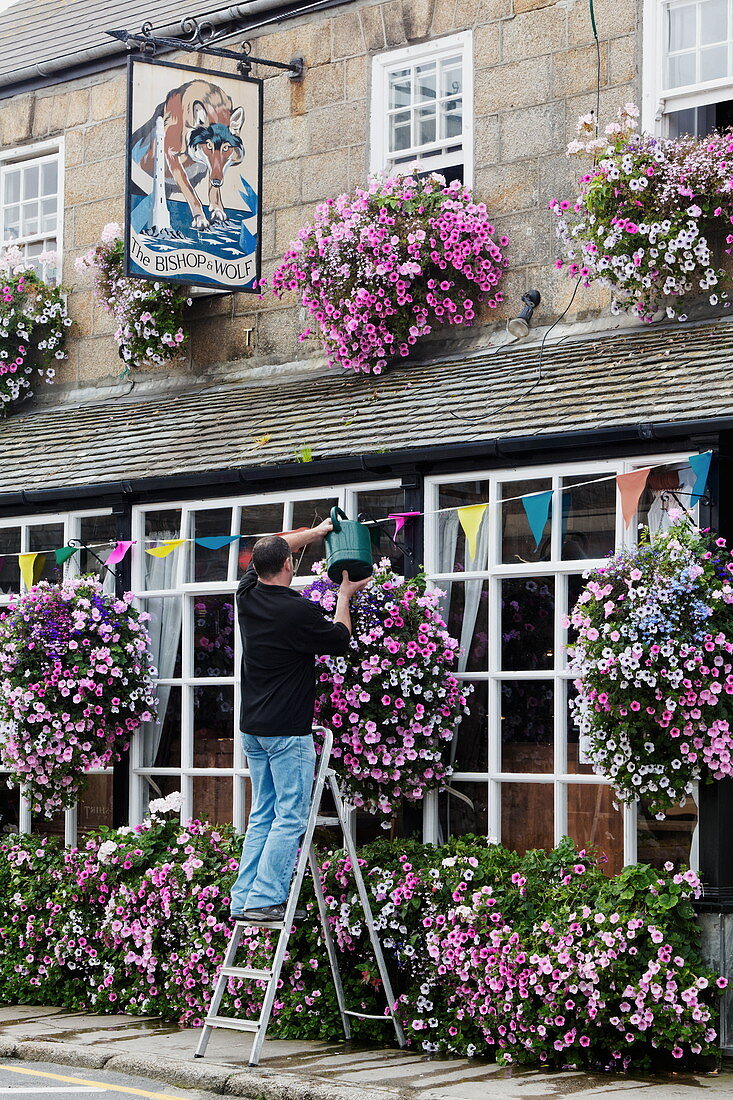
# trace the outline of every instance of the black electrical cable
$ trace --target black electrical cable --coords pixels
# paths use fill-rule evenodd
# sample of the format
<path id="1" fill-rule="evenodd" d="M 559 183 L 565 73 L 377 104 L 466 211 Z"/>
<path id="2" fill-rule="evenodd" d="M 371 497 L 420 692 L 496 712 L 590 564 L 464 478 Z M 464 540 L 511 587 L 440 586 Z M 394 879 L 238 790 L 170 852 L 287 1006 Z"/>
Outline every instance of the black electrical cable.
<path id="1" fill-rule="evenodd" d="M 597 57 L 597 77 L 596 100 L 595 123 L 596 137 L 598 134 L 600 111 L 601 64 L 601 56 L 599 39 L 595 17 L 594 6 L 594 0 L 589 0 L 589 9 L 592 31 L 595 41 Z"/>

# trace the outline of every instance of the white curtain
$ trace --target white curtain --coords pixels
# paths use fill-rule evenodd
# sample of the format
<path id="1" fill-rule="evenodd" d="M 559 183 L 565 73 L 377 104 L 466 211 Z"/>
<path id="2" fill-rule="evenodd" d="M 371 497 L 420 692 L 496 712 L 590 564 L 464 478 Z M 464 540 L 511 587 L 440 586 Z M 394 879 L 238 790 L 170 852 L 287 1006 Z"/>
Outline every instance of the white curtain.
<path id="1" fill-rule="evenodd" d="M 181 631 L 182 599 L 178 594 L 164 597 L 149 599 L 148 606 L 151 616 L 148 626 L 151 636 L 153 657 L 160 679 L 170 679 L 174 673 Z M 160 684 L 157 689 L 158 701 L 158 713 L 156 721 L 146 726 L 143 743 L 143 766 L 153 768 L 160 743 L 171 693 L 170 685 Z M 163 558 L 149 556 L 147 560 L 148 567 L 147 588 L 151 590 L 162 590 L 176 587 L 176 571 L 180 549 Z M 177 533 L 160 535 L 161 539 L 178 537 Z"/>

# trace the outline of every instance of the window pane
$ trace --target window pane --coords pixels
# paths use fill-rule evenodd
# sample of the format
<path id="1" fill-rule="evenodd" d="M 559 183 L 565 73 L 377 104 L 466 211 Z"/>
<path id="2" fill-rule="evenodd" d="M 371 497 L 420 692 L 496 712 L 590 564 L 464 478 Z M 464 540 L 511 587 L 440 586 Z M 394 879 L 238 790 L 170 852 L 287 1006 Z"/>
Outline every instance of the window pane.
<path id="1" fill-rule="evenodd" d="M 623 869 L 623 810 L 613 808 L 613 793 L 610 786 L 602 784 L 570 784 L 567 789 L 567 834 L 575 843 L 578 849 L 597 849 L 600 856 L 606 858 L 601 869 L 610 876 L 618 874 Z"/>
<path id="2" fill-rule="evenodd" d="M 412 144 L 411 135 L 411 126 L 410 121 L 411 117 L 409 112 L 401 112 L 390 117 L 390 130 L 389 147 L 391 152 L 398 152 L 410 148 Z"/>
<path id="3" fill-rule="evenodd" d="M 441 95 L 446 96 L 456 95 L 462 93 L 463 89 L 462 74 L 462 65 L 460 57 L 455 57 L 442 62 Z"/>
<path id="4" fill-rule="evenodd" d="M 101 578 L 105 574 L 105 591 L 114 592 L 114 567 L 107 571 L 98 559 L 105 560 L 110 550 L 110 543 L 117 538 L 117 522 L 115 516 L 101 516 L 85 517 L 80 520 L 80 540 L 91 549 L 83 549 L 72 559 L 78 562 L 79 573 L 92 573 Z"/>
<path id="5" fill-rule="evenodd" d="M 562 480 L 563 487 L 573 487 L 562 493 L 562 559 L 567 560 L 578 560 L 592 558 L 604 558 L 613 552 L 615 543 L 616 501 L 617 490 L 614 480 L 600 481 L 594 484 L 580 484 L 605 476 L 600 473 L 591 473 Z"/>
<path id="6" fill-rule="evenodd" d="M 674 88 L 696 83 L 696 57 L 695 53 L 686 53 L 673 57 L 669 57 L 669 87 Z"/>
<path id="7" fill-rule="evenodd" d="M 521 854 L 530 849 L 541 848 L 553 848 L 554 825 L 553 784 L 513 783 L 501 783 L 501 842 L 504 846 Z"/>
<path id="8" fill-rule="evenodd" d="M 186 553 L 183 547 L 161 558 L 144 553 L 145 585 L 147 589 L 159 590 L 175 587 L 178 582 L 178 569 L 179 553 Z M 168 509 L 170 510 L 147 512 L 145 516 L 145 550 L 152 548 L 157 543 L 165 540 L 181 538 L 181 509 Z"/>
<path id="9" fill-rule="evenodd" d="M 463 124 L 462 103 L 461 99 L 456 101 L 451 101 L 450 109 L 446 109 L 442 117 L 441 132 L 441 137 L 449 139 L 462 136 Z"/>
<path id="10" fill-rule="evenodd" d="M 331 509 L 339 503 L 337 498 L 329 499 L 296 501 L 293 505 L 293 529 L 316 526 L 330 515 Z M 311 544 L 295 555 L 295 565 L 297 575 L 308 580 L 312 571 L 312 565 L 325 557 L 325 545 L 322 541 Z"/>
<path id="11" fill-rule="evenodd" d="M 219 825 L 230 823 L 233 818 L 233 777 L 221 776 L 193 776 L 193 818 Z"/>
<path id="12" fill-rule="evenodd" d="M 666 861 L 672 861 L 675 865 L 684 864 L 689 866 L 692 840 L 698 817 L 697 805 L 693 798 L 688 798 L 684 806 L 676 806 L 667 811 L 664 820 L 658 821 L 648 810 L 643 800 L 637 806 L 637 858 L 639 862 L 644 862 L 661 868 Z"/>
<path id="13" fill-rule="evenodd" d="M 549 560 L 551 553 L 551 510 L 540 541 L 539 547 L 535 548 L 535 541 L 530 529 L 524 507 L 520 499 L 508 499 L 552 489 L 551 478 L 504 482 L 500 487 L 500 497 L 507 502 L 502 504 L 502 562 L 511 564 Z"/>
<path id="14" fill-rule="evenodd" d="M 439 792 L 439 825 L 442 842 L 450 837 L 471 834 L 482 836 L 488 836 L 488 784 L 476 782 L 467 783 L 450 781 L 450 789 Z"/>
<path id="15" fill-rule="evenodd" d="M 19 828 L 19 794 L 17 790 L 8 788 L 6 784 L 6 774 L 0 771 L 0 834 L 15 833 Z"/>
<path id="16" fill-rule="evenodd" d="M 0 593 L 6 595 L 19 592 L 20 588 L 20 573 L 17 555 L 21 548 L 21 527 L 12 528 L 0 528 Z"/>
<path id="17" fill-rule="evenodd" d="M 89 777 L 88 787 L 79 800 L 77 807 L 77 826 L 79 838 L 84 835 L 103 826 L 112 827 L 113 797 L 113 780 L 111 772 L 105 774 L 94 774 Z"/>
<path id="18" fill-rule="evenodd" d="M 57 200 L 54 198 L 42 200 L 41 207 L 41 232 L 47 233 L 55 231 L 57 222 Z"/>
<path id="19" fill-rule="evenodd" d="M 31 825 L 31 832 L 34 836 L 45 837 L 57 837 L 63 840 L 65 833 L 65 815 L 64 811 L 59 811 L 53 815 L 50 819 L 34 816 Z"/>
<path id="20" fill-rule="evenodd" d="M 41 180 L 41 194 L 47 196 L 51 195 L 56 196 L 58 189 L 58 165 L 56 160 L 46 162 L 42 165 Z"/>
<path id="21" fill-rule="evenodd" d="M 447 624 L 449 633 L 459 640 L 460 648 L 457 670 L 461 672 L 486 671 L 488 663 L 488 581 L 472 580 L 464 582 L 443 582 L 436 586 L 446 593 L 440 600 L 441 613 Z"/>
<path id="22" fill-rule="evenodd" d="M 417 112 L 418 131 L 417 144 L 422 145 L 436 141 L 436 117 L 432 106 L 427 108 L 419 108 Z"/>
<path id="23" fill-rule="evenodd" d="M 488 681 L 476 681 L 472 683 L 473 689 L 468 698 L 469 715 L 464 715 L 456 728 L 453 742 L 446 745 L 445 758 L 460 771 L 486 771 L 488 763 Z"/>
<path id="24" fill-rule="evenodd" d="M 390 489 L 361 492 L 357 495 L 357 515 L 372 519 L 381 519 L 392 513 L 405 511 L 403 489 Z M 400 575 L 404 574 L 406 558 L 389 536 L 394 536 L 395 521 L 388 520 L 377 528 L 373 540 L 373 551 L 375 562 L 384 557 L 389 558 L 393 570 Z M 405 535 L 404 532 L 396 537 L 397 544 L 404 544 Z M 407 519 L 408 524 L 415 522 Z"/>
<path id="25" fill-rule="evenodd" d="M 146 625 L 151 637 L 153 658 L 160 679 L 166 680 L 179 678 L 182 674 L 181 655 L 181 599 L 177 596 L 151 598 L 141 601 L 142 609 L 151 616 Z"/>
<path id="26" fill-rule="evenodd" d="M 436 97 L 436 68 L 435 61 L 431 63 L 417 66 L 416 71 L 416 89 L 415 102 L 419 103 L 427 101 L 434 101 Z"/>
<path id="27" fill-rule="evenodd" d="M 231 769 L 233 765 L 234 698 L 234 685 L 212 686 L 196 686 L 193 690 L 194 756 L 193 765 L 198 768 Z"/>
<path id="28" fill-rule="evenodd" d="M 456 511 L 440 512 L 437 517 L 438 535 L 438 572 L 462 571 L 469 569 L 486 569 L 487 562 L 489 509 L 485 509 L 477 535 L 477 550 L 475 559 L 470 557 L 466 543 L 466 538 Z M 445 485 L 440 487 L 438 505 L 439 509 L 451 509 L 487 503 L 489 498 L 488 481 L 469 482 Z"/>
<path id="29" fill-rule="evenodd" d="M 403 107 L 409 107 L 411 103 L 411 70 L 408 68 L 392 72 L 389 76 L 389 108 L 392 109 Z"/>
<path id="30" fill-rule="evenodd" d="M 191 553 L 191 573 L 188 579 L 198 582 L 226 580 L 228 575 L 228 565 L 230 548 L 228 544 L 219 549 L 210 549 L 193 543 L 190 547 Z M 191 515 L 191 538 L 229 536 L 231 527 L 231 508 L 217 508 L 197 510 Z"/>
<path id="31" fill-rule="evenodd" d="M 173 793 L 180 793 L 181 789 L 181 780 L 179 776 L 161 775 L 163 776 L 145 776 L 143 781 L 144 783 L 143 806 L 147 809 L 148 803 L 153 800 L 164 798 Z M 170 812 L 167 816 L 167 820 L 174 820 L 174 815 Z"/>
<path id="32" fill-rule="evenodd" d="M 4 194 L 3 199 L 4 203 L 19 203 L 20 199 L 20 169 L 6 171 L 4 178 Z"/>
<path id="33" fill-rule="evenodd" d="M 39 166 L 36 164 L 30 164 L 23 167 L 23 187 L 22 198 L 25 200 L 38 198 L 39 192 Z"/>
<path id="34" fill-rule="evenodd" d="M 696 13 L 694 4 L 669 8 L 669 52 L 675 52 L 694 47 L 696 43 Z"/>
<path id="35" fill-rule="evenodd" d="M 46 558 L 39 579 L 53 581 L 61 580 L 63 569 L 56 564 L 55 557 L 52 551 L 64 545 L 64 526 L 62 522 L 58 524 L 46 524 L 29 526 L 28 533 L 29 552 L 46 551 Z"/>
<path id="36" fill-rule="evenodd" d="M 143 767 L 155 767 L 164 768 L 181 766 L 181 688 L 177 686 L 158 685 L 157 691 L 158 701 L 158 712 L 155 722 L 146 724 L 143 728 L 143 748 L 142 757 Z"/>
<path id="37" fill-rule="evenodd" d="M 235 618 L 234 601 L 231 596 L 219 595 L 201 595 L 193 598 L 191 602 L 193 615 L 193 673 L 195 677 L 222 676 L 234 676 L 234 640 Z"/>
<path id="38" fill-rule="evenodd" d="M 38 203 L 34 201 L 30 203 L 25 203 L 22 208 L 22 223 L 21 230 L 23 235 L 29 235 L 39 233 Z"/>
<path id="39" fill-rule="evenodd" d="M 502 619 L 501 628 L 501 668 L 507 670 L 525 670 L 552 669 L 554 660 L 554 611 L 555 605 L 554 578 L 508 578 L 501 582 Z"/>
<path id="40" fill-rule="evenodd" d="M 238 562 L 238 579 L 250 565 L 252 546 L 263 533 L 277 533 L 283 530 L 283 503 L 277 502 L 243 506 L 241 510 L 240 535 Z"/>
<path id="41" fill-rule="evenodd" d="M 532 681 L 504 680 L 501 685 L 501 770 L 509 772 L 534 773 L 553 772 L 554 717 L 553 713 L 554 691 L 552 681 Z"/>
<path id="42" fill-rule="evenodd" d="M 706 80 L 712 80 L 721 78 L 727 75 L 728 71 L 728 45 L 720 45 L 702 49 L 700 55 L 701 79 Z"/>
<path id="43" fill-rule="evenodd" d="M 726 41 L 728 36 L 728 0 L 705 0 L 700 7 L 700 21 L 701 45 L 707 45 Z"/>
<path id="44" fill-rule="evenodd" d="M 3 218 L 3 235 L 4 239 L 18 237 L 20 233 L 20 207 L 17 205 L 12 205 L 5 208 Z"/>

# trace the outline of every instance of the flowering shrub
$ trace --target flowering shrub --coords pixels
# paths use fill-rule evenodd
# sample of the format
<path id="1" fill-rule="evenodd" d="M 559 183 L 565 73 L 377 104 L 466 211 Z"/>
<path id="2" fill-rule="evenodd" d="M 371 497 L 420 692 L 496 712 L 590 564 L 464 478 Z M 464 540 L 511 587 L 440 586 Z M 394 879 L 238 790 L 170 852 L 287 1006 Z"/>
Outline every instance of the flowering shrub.
<path id="1" fill-rule="evenodd" d="M 0 620 L 0 759 L 10 773 L 9 784 L 20 783 L 33 812 L 49 817 L 62 807 L 72 805 L 86 785 L 85 775 L 91 768 L 103 768 L 119 758 L 140 723 L 153 719 L 156 704 L 148 636 L 143 622 L 150 616 L 131 607 L 132 593 L 119 600 L 103 592 L 100 582 L 92 577 L 79 577 L 57 584 L 41 582 L 23 596 L 14 597 Z"/>
<path id="2" fill-rule="evenodd" d="M 56 361 L 65 359 L 65 331 L 71 324 L 59 286 L 48 286 L 25 260 L 17 248 L 6 250 L 0 257 L 0 417 L 5 417 L 13 405 L 32 396 L 34 389 L 34 375 L 48 382 L 54 381 Z M 40 260 L 45 263 L 55 264 L 55 253 L 41 253 Z"/>
<path id="3" fill-rule="evenodd" d="M 419 337 L 430 333 L 436 325 L 471 325 L 481 301 L 493 308 L 503 300 L 496 288 L 506 261 L 502 250 L 510 243 L 505 236 L 494 242 L 495 231 L 484 204 L 475 202 L 470 191 L 457 182 L 446 186 L 443 177 L 433 175 L 423 180 L 414 175 L 372 180 L 368 187 L 318 205 L 313 225 L 301 229 L 271 278 L 272 291 L 280 297 L 288 290 L 299 291 L 302 303 L 318 327 L 330 363 L 359 372 L 379 374 L 393 357 L 406 357 Z M 301 334 L 301 340 L 312 334 L 310 327 Z"/>
<path id="4" fill-rule="evenodd" d="M 564 841 L 554 852 L 519 855 L 472 836 L 438 847 L 380 841 L 362 850 L 361 861 L 377 924 L 398 994 L 397 1008 L 411 1046 L 548 1066 L 686 1067 L 715 1052 L 713 1018 L 717 989 L 726 987 L 701 961 L 690 899 L 700 892 L 693 872 L 635 866 L 608 880 L 595 859 Z M 48 1004 L 104 1012 L 150 1015 L 200 1027 L 231 931 L 224 913 L 240 847 L 230 828 L 190 821 L 183 827 L 164 818 L 177 796 L 151 804 L 151 817 L 139 827 L 90 834 L 77 851 L 44 839 L 10 836 L 0 839 L 0 891 L 5 903 L 0 921 L 0 999 L 10 1003 Z M 302 897 L 308 915 L 292 937 L 268 1033 L 286 1038 L 340 1038 L 340 1021 L 310 884 L 307 880 Z M 349 1007 L 380 1015 L 386 1007 L 345 853 L 333 852 L 322 861 L 322 880 Z M 231 977 L 221 1012 L 251 1019 L 258 1014 L 264 982 Z M 275 939 L 270 931 L 246 931 L 239 959 L 254 967 L 265 966 Z M 389 1023 L 354 1019 L 356 1037 L 382 1041 L 390 1035 Z"/>
<path id="5" fill-rule="evenodd" d="M 586 286 L 594 279 L 613 290 L 612 311 L 629 310 L 648 322 L 665 307 L 668 316 L 685 320 L 675 300 L 692 292 L 707 291 L 712 305 L 725 298 L 727 277 L 713 259 L 709 235 L 718 222 L 722 231 L 729 230 L 733 211 L 733 198 L 730 187 L 733 140 L 730 134 L 713 134 L 703 139 L 683 137 L 672 140 L 635 132 L 639 111 L 629 103 L 619 113 L 619 122 L 607 125 L 604 137 L 594 138 L 595 116 L 586 114 L 577 123 L 580 140 L 571 142 L 567 153 L 594 157 L 596 163 L 580 178 L 581 191 L 574 203 L 554 200 L 549 206 L 559 216 L 558 231 L 566 257 L 555 266 L 566 266 L 570 276 L 581 276 Z M 727 244 L 733 243 L 733 236 L 728 231 Z"/>
<path id="6" fill-rule="evenodd" d="M 452 740 L 454 726 L 465 712 L 470 685 L 460 683 L 451 672 L 458 655 L 458 641 L 450 636 L 438 609 L 439 592 L 427 592 L 422 579 L 400 583 L 386 558 L 375 569 L 372 584 L 352 600 L 352 644 L 347 657 L 320 656 L 318 682 L 323 686 L 316 702 L 316 719 L 334 731 L 333 757 L 350 800 L 358 807 L 391 818 L 398 800 L 419 801 L 428 790 L 442 785 L 451 772 L 441 754 L 441 742 Z M 335 609 L 338 587 L 327 578 L 324 561 L 313 565 L 319 577 L 304 589 L 303 594 L 328 612 Z"/>
<path id="7" fill-rule="evenodd" d="M 180 358 L 185 351 L 187 338 L 182 327 L 185 308 L 192 303 L 185 290 L 175 285 L 124 275 L 124 248 L 119 225 L 110 222 L 103 229 L 99 243 L 75 261 L 77 271 L 93 268 L 97 298 L 107 311 L 112 314 L 117 326 L 114 335 L 119 347 L 120 355 L 127 369 L 148 364 L 159 366 L 172 359 Z"/>
<path id="8" fill-rule="evenodd" d="M 700 777 L 719 779 L 733 774 L 733 591 L 733 562 L 724 540 L 701 532 L 679 521 L 652 543 L 643 535 L 637 548 L 617 552 L 607 564 L 591 572 L 568 622 L 579 632 L 570 662 L 579 696 L 570 703 L 575 723 L 587 742 L 587 753 L 596 770 L 611 779 L 623 802 L 647 797 L 652 812 L 659 814 L 691 793 L 693 782 Z"/>

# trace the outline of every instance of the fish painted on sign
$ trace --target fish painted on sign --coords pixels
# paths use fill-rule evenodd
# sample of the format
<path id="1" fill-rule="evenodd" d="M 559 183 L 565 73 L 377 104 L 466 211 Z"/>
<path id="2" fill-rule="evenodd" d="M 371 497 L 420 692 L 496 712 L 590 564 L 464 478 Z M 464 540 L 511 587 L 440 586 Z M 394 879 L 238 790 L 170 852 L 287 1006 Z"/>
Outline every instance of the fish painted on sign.
<path id="1" fill-rule="evenodd" d="M 131 141 L 132 157 L 153 180 L 160 169 L 156 164 L 156 126 L 161 118 L 163 123 L 163 151 L 166 191 L 172 196 L 179 192 L 191 211 L 191 225 L 194 230 L 204 230 L 215 224 L 229 221 L 221 196 L 225 172 L 243 161 L 245 152 L 241 132 L 244 121 L 244 107 L 234 107 L 232 99 L 217 85 L 204 80 L 194 80 L 170 91 L 163 103 L 159 104 L 151 118 L 134 132 Z M 205 178 L 208 182 L 208 213 L 204 208 L 195 188 Z"/>

